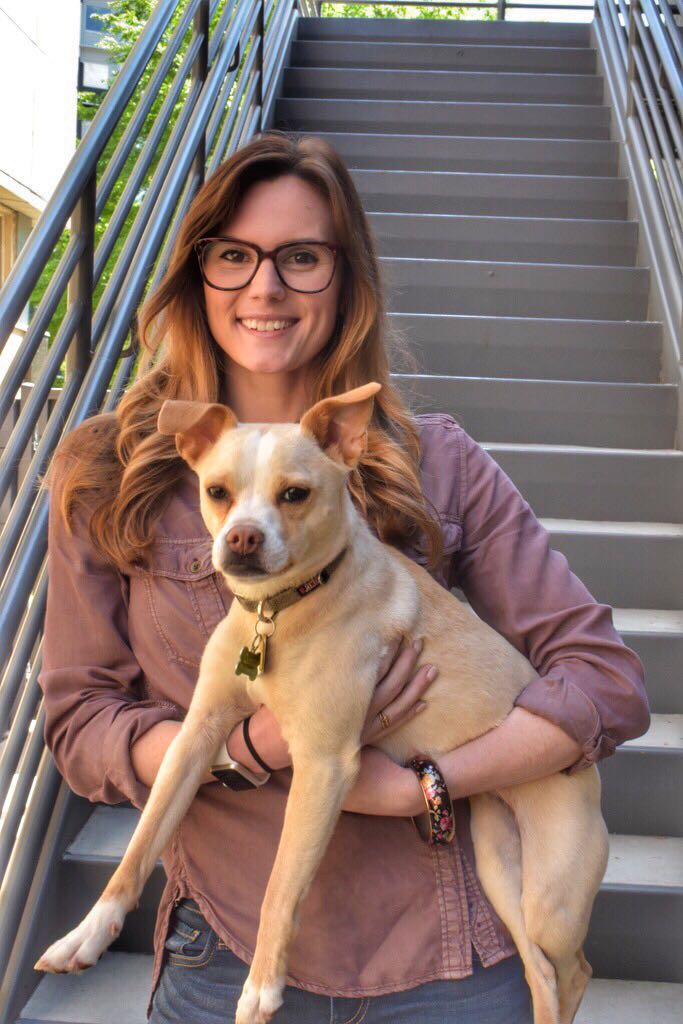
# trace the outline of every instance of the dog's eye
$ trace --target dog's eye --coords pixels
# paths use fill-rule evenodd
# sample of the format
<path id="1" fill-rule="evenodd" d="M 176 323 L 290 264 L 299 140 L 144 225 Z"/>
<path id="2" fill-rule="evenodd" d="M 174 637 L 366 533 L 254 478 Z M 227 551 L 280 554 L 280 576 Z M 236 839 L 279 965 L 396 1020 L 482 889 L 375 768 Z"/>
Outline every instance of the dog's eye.
<path id="1" fill-rule="evenodd" d="M 304 488 L 292 486 L 283 491 L 280 499 L 288 503 L 295 503 L 300 502 L 306 499 L 310 493 L 310 490 Z"/>
<path id="2" fill-rule="evenodd" d="M 217 485 L 214 485 L 207 487 L 207 493 L 212 499 L 217 500 L 224 500 L 227 496 L 227 492 L 224 487 Z"/>

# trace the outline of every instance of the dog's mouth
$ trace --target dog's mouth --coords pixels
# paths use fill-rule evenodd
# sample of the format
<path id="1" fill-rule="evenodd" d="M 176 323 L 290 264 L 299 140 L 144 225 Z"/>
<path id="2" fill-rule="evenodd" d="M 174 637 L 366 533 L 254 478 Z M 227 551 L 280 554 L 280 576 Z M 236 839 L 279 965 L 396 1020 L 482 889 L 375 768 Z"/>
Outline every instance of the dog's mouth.
<path id="1" fill-rule="evenodd" d="M 228 575 L 243 578 L 247 578 L 270 575 L 261 565 L 253 561 L 237 561 L 225 563 L 221 566 L 222 571 Z"/>

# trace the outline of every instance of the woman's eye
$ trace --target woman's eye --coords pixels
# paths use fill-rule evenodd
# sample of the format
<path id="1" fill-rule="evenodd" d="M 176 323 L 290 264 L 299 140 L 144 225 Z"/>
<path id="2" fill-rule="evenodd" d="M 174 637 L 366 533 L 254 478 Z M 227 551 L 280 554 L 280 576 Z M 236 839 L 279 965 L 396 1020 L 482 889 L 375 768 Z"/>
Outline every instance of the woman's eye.
<path id="1" fill-rule="evenodd" d="M 227 496 L 227 492 L 224 487 L 216 485 L 212 485 L 207 488 L 207 493 L 212 499 L 217 500 L 224 500 Z"/>
<path id="2" fill-rule="evenodd" d="M 288 488 L 282 493 L 281 498 L 284 501 L 288 503 L 295 503 L 300 502 L 306 499 L 310 493 L 310 489 L 308 489 L 293 486 Z"/>

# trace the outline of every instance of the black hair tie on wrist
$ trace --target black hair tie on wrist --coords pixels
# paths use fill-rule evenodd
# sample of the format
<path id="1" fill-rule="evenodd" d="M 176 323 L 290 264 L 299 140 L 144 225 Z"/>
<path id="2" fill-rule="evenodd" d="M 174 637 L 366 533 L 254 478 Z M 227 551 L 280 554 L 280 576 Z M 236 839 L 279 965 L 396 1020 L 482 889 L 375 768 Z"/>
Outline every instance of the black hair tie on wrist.
<path id="1" fill-rule="evenodd" d="M 248 725 L 251 715 L 243 720 L 243 734 L 246 746 L 255 761 L 262 767 L 264 771 L 270 774 L 274 771 L 269 767 L 263 759 L 259 756 L 254 747 L 249 736 Z"/>

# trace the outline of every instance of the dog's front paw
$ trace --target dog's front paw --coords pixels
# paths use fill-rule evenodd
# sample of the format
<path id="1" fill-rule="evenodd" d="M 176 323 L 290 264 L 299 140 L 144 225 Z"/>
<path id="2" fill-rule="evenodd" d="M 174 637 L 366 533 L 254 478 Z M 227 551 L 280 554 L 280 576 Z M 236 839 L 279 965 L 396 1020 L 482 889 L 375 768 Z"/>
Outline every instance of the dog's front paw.
<path id="1" fill-rule="evenodd" d="M 120 904 L 113 900 L 96 904 L 80 924 L 65 936 L 52 944 L 34 965 L 34 969 L 54 973 L 80 973 L 95 964 L 113 940 L 120 934 L 125 916 L 125 912 Z"/>
<path id="2" fill-rule="evenodd" d="M 267 1024 L 283 1003 L 283 994 L 285 986 L 285 978 L 279 979 L 268 985 L 260 985 L 253 981 L 250 974 L 245 983 L 237 1007 L 236 1024 Z"/>

